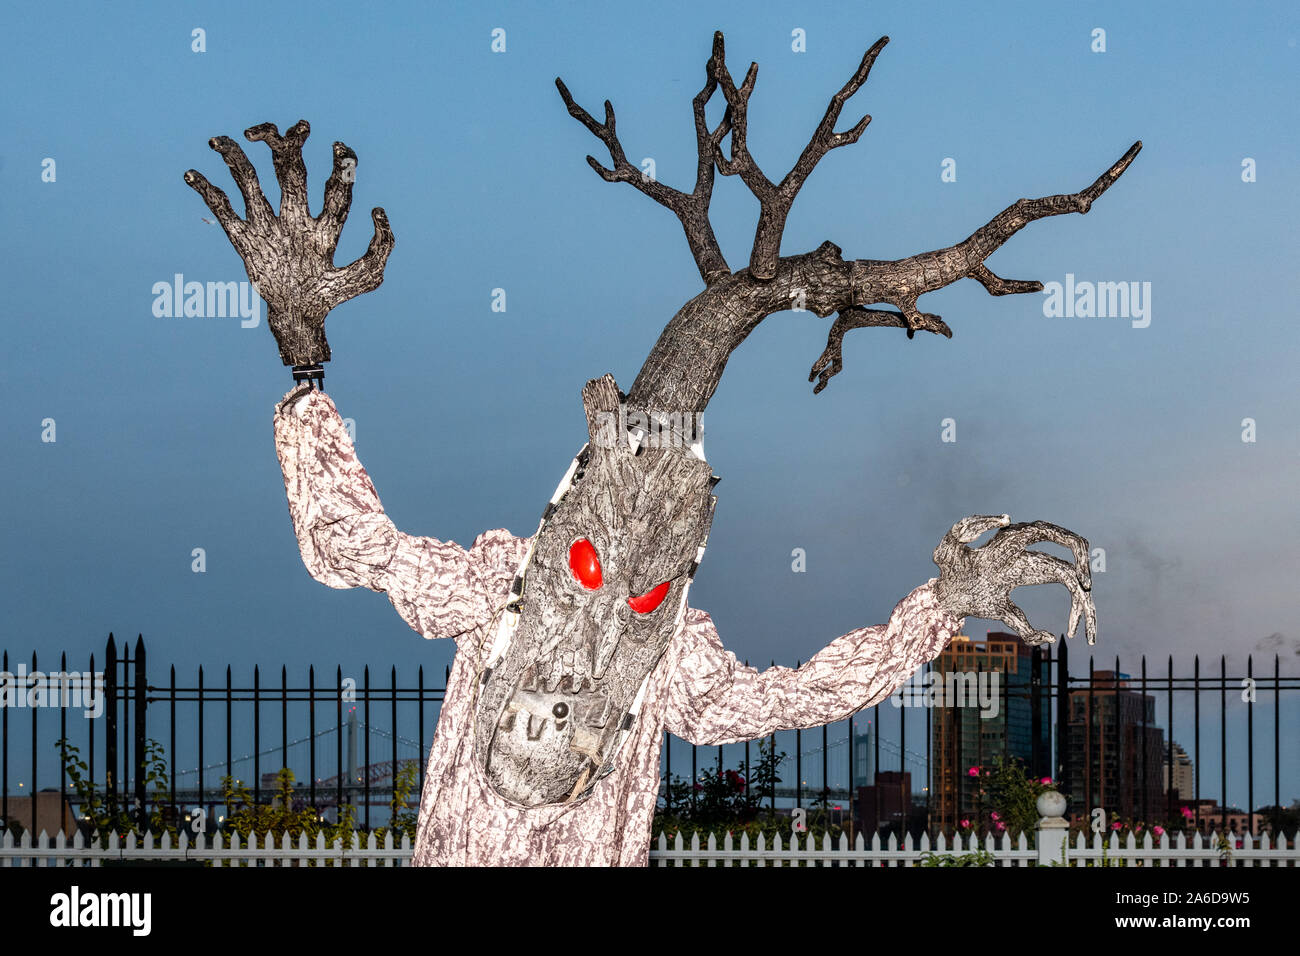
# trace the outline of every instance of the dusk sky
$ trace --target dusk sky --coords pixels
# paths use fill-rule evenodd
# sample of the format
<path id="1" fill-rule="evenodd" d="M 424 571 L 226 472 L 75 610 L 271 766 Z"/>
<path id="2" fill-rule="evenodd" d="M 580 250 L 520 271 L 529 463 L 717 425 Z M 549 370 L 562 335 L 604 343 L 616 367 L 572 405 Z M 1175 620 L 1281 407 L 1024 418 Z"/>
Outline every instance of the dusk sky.
<path id="1" fill-rule="evenodd" d="M 236 137 L 278 206 L 268 149 L 241 136 L 253 124 L 311 122 L 305 154 L 314 213 L 339 139 L 359 154 L 354 203 L 335 261 L 348 262 L 367 248 L 371 207 L 384 206 L 398 240 L 381 287 L 330 314 L 326 390 L 356 426 L 357 451 L 399 529 L 467 544 L 489 527 L 528 535 L 585 434 L 579 389 L 609 371 L 626 391 L 666 321 L 702 288 L 676 219 L 631 187 L 603 182 L 583 159 L 609 155 L 565 110 L 553 82 L 557 75 L 594 115 L 611 98 L 630 160 L 654 159 L 658 179 L 689 192 L 696 174 L 691 111 L 715 29 L 724 30 L 733 75 L 758 61 L 749 146 L 771 178 L 782 176 L 865 50 L 882 34 L 892 38 L 838 126 L 874 117 L 859 143 L 828 154 L 796 200 L 781 250 L 792 255 L 833 240 L 848 258 L 892 259 L 957 243 L 1017 198 L 1079 191 L 1141 139 L 1142 154 L 1090 212 L 1033 222 L 988 261 L 1003 278 L 1134 285 L 1146 316 L 1051 316 L 1045 294 L 993 297 L 969 280 L 920 299 L 953 328 L 953 339 L 868 328 L 847 335 L 844 370 L 817 396 L 806 378 L 833 320 L 792 312 L 770 317 L 735 354 L 704 418 L 706 453 L 721 482 L 707 556 L 690 594 L 739 658 L 792 665 L 852 628 L 885 622 L 899 599 L 937 573 L 930 554 L 953 521 L 978 512 L 1052 521 L 1105 549 L 1105 573 L 1094 573 L 1098 667 L 1206 663 L 1300 670 L 1298 298 L 1300 11 L 1280 1 L 1227 8 L 1162 4 L 791 4 L 563 4 L 62 4 L 8 8 L 0 34 L 5 141 L 0 150 L 6 314 L 0 326 L 0 570 L 6 607 L 0 644 L 14 659 L 100 653 L 108 633 L 144 637 L 158 666 L 377 668 L 424 666 L 439 679 L 455 648 L 419 639 L 379 593 L 330 590 L 309 577 L 298 555 L 272 439 L 272 407 L 292 386 L 264 320 L 156 316 L 155 283 L 246 281 L 240 259 L 182 173 L 194 167 L 243 205 L 210 136 Z M 748 257 L 758 205 L 738 178 L 718 178 L 711 219 L 733 269 Z M 1034 626 L 1063 632 L 1070 602 L 1061 586 L 1015 592 Z M 1087 673 L 1082 634 L 1071 644 L 1072 668 Z M 969 619 L 965 632 L 978 637 L 1002 624 Z M 792 571 L 793 549 L 805 549 L 806 572 Z M 1300 724 L 1294 702 L 1283 708 L 1284 727 Z"/>

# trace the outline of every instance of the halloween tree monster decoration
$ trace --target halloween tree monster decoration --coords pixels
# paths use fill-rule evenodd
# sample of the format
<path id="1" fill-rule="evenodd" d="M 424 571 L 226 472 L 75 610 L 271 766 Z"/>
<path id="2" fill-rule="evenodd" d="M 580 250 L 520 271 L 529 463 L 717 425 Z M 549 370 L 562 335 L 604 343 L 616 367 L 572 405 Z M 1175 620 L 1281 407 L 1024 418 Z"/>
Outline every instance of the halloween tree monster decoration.
<path id="1" fill-rule="evenodd" d="M 766 177 L 747 147 L 747 111 L 758 69 L 753 63 L 738 87 L 728 69 L 719 32 L 693 107 L 698 154 L 696 185 L 688 194 L 646 177 L 624 157 L 610 102 L 600 123 L 555 81 L 568 111 L 607 147 L 612 166 L 586 158 L 604 180 L 629 183 L 678 216 L 705 287 L 668 322 L 626 397 L 608 374 L 581 390 L 589 434 L 530 538 L 485 531 L 471 547 L 399 533 L 386 515 L 323 386 L 324 317 L 336 304 L 379 285 L 394 238 L 382 209 L 373 210 L 374 237 L 362 258 L 338 269 L 333 252 L 350 206 L 355 153 L 338 142 L 320 216 L 309 215 L 301 147 L 309 127 L 300 121 L 282 137 L 267 123 L 244 134 L 270 146 L 282 194 L 279 217 L 272 213 L 245 153 L 229 138 L 212 139 L 244 196 L 247 216 L 238 219 L 223 192 L 192 169 L 185 176 L 220 220 L 269 307 L 269 323 L 298 384 L 276 408 L 276 442 L 302 558 L 313 577 L 334 588 L 363 586 L 385 593 L 403 618 L 424 637 L 453 637 L 458 645 L 423 789 L 415 863 L 646 863 L 664 730 L 699 744 L 720 744 L 840 720 L 885 698 L 945 646 L 967 615 L 1002 620 L 1029 643 L 1051 642 L 1052 634 L 1033 628 L 1008 595 L 1020 585 L 1060 582 L 1071 592 L 1070 636 L 1082 617 L 1090 644 L 1096 632 L 1086 540 L 1045 521 L 1012 525 L 1007 515 L 969 517 L 953 526 L 933 554 L 941 573 L 906 596 L 885 625 L 860 628 L 836 639 L 801 667 L 756 672 L 724 650 L 709 616 L 686 603 L 713 517 L 715 482 L 695 431 L 731 353 L 766 316 L 799 305 L 821 317 L 838 314 L 810 377 L 819 392 L 842 367 L 841 342 L 848 329 L 883 326 L 952 335 L 942 318 L 918 310 L 918 296 L 969 276 L 995 295 L 1040 291 L 1040 282 L 1002 280 L 983 263 L 1011 236 L 1034 219 L 1087 210 L 1135 159 L 1140 142 L 1091 185 L 1078 193 L 1018 200 L 957 245 L 895 261 L 845 260 L 831 241 L 806 254 L 781 255 L 783 225 L 801 185 L 827 151 L 858 141 L 871 117 L 836 133 L 842 107 L 862 86 L 888 38 L 877 41 L 832 100 L 798 161 L 778 183 Z M 732 271 L 708 221 L 715 171 L 740 178 L 761 203 L 749 267 Z M 1028 548 L 1043 540 L 1070 548 L 1073 563 Z M 724 117 L 710 129 L 704 107 L 721 88 Z M 980 548 L 970 543 L 993 528 L 995 536 Z"/>

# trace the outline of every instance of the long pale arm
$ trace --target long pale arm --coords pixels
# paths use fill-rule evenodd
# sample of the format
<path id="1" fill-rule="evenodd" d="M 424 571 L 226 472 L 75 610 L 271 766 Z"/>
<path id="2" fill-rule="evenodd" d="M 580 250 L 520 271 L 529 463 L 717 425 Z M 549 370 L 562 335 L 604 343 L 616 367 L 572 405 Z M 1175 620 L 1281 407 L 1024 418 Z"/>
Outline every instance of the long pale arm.
<path id="1" fill-rule="evenodd" d="M 857 629 L 836 639 L 795 670 L 777 665 L 760 672 L 739 662 L 732 652 L 725 650 L 709 614 L 694 608 L 688 612 L 684 651 L 669 689 L 666 730 L 694 744 L 715 745 L 755 739 L 780 730 L 814 727 L 844 719 L 887 698 L 923 664 L 937 656 L 960 629 L 964 619 L 940 606 L 934 592 L 935 578 L 908 594 L 896 607 L 887 624 Z"/>

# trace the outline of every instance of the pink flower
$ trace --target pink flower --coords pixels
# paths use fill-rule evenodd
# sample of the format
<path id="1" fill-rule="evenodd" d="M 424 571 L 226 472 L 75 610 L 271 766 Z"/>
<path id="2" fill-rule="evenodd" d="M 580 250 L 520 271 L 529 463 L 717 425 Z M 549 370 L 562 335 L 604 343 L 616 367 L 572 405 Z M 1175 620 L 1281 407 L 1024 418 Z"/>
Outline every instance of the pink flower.
<path id="1" fill-rule="evenodd" d="M 1163 835 L 1165 831 L 1163 827 L 1157 825 L 1152 828 L 1152 832 L 1158 837 Z"/>
<path id="2" fill-rule="evenodd" d="M 991 818 L 996 821 L 1000 819 L 1000 814 L 996 811 L 992 811 L 990 814 Z"/>
<path id="3" fill-rule="evenodd" d="M 1195 816 L 1191 808 L 1185 806 L 1181 808 L 1182 816 L 1187 819 L 1191 819 Z"/>
<path id="4" fill-rule="evenodd" d="M 976 766 L 972 766 L 968 771 L 968 776 L 975 777 L 979 776 L 980 768 Z"/>
<path id="5" fill-rule="evenodd" d="M 964 829 L 969 828 L 970 824 L 969 818 L 960 820 L 960 826 Z"/>
<path id="6" fill-rule="evenodd" d="M 1118 822 L 1113 823 L 1111 829 L 1116 832 L 1122 828 L 1122 823 Z"/>
<path id="7" fill-rule="evenodd" d="M 1052 785 L 1052 777 L 1042 777 L 1040 780 L 1040 784 L 1045 785 Z"/>
<path id="8" fill-rule="evenodd" d="M 1005 831 L 1006 827 L 1005 823 L 999 821 L 995 823 L 995 828 L 999 831 Z"/>

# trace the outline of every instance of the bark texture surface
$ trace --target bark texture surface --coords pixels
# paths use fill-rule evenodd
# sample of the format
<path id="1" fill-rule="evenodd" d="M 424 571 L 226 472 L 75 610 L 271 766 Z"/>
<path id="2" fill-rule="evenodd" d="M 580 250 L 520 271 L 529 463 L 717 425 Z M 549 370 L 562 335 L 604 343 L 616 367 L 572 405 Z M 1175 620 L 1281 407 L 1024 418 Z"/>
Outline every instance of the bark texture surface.
<path id="1" fill-rule="evenodd" d="M 706 289 L 685 305 L 666 326 L 629 391 L 629 404 L 639 408 L 701 413 L 716 390 L 730 355 L 766 316 L 797 308 L 825 317 L 838 313 L 823 354 L 814 362 L 809 377 L 818 393 L 842 367 L 842 339 L 853 328 L 890 327 L 952 336 L 951 330 L 941 317 L 918 310 L 917 298 L 964 278 L 976 279 L 992 295 L 1041 292 L 1041 282 L 1001 279 L 985 265 L 985 260 L 1028 223 L 1050 216 L 1086 212 L 1129 166 L 1143 145 L 1139 141 L 1089 186 L 1075 193 L 1015 201 L 961 243 L 897 260 L 843 259 L 841 248 L 829 240 L 810 253 L 781 256 L 782 235 L 792 203 L 817 164 L 830 150 L 858 142 L 872 120 L 868 114 L 844 132 L 834 130 L 846 102 L 861 89 L 889 39 L 883 36 L 864 55 L 853 75 L 831 98 L 825 112 L 793 167 L 776 183 L 765 174 L 748 147 L 748 109 L 759 69 L 753 62 L 738 86 L 727 67 L 723 35 L 717 32 L 705 70 L 705 84 L 693 101 L 698 164 L 696 185 L 689 195 L 644 176 L 628 162 L 618 137 L 613 105 L 606 99 L 603 124 L 578 105 L 561 79 L 555 81 L 568 111 L 607 147 L 615 166 L 609 170 L 589 155 L 586 161 L 608 182 L 628 182 L 678 216 Z M 748 267 L 733 272 L 727 264 L 708 218 L 715 169 L 725 176 L 738 176 L 760 204 Z M 718 126 L 710 130 L 705 117 L 705 104 L 720 89 L 727 108 Z M 892 305 L 896 311 L 867 308 L 879 304 Z"/>
<path id="2" fill-rule="evenodd" d="M 246 218 L 236 216 L 225 193 L 194 169 L 186 172 L 183 179 L 203 197 L 243 261 L 249 278 L 268 306 L 268 322 L 285 365 L 306 366 L 328 361 L 331 355 L 324 327 L 325 316 L 338 304 L 379 287 L 395 239 L 383 208 L 372 209 L 374 234 L 366 253 L 346 267 L 335 267 L 332 260 L 350 207 L 357 160 L 356 153 L 340 141 L 333 144 L 334 169 L 326 183 L 321 214 L 311 217 L 301 147 L 311 131 L 308 123 L 302 119 L 281 136 L 273 123 L 264 123 L 244 131 L 248 141 L 265 142 L 270 148 L 282 198 L 278 217 L 262 192 L 256 171 L 241 148 L 231 137 L 217 136 L 208 144 L 223 157 L 244 199 Z"/>
<path id="3" fill-rule="evenodd" d="M 275 412 L 275 435 L 291 516 L 305 565 L 316 580 L 335 588 L 364 587 L 385 593 L 399 614 L 423 637 L 455 639 L 458 647 L 427 767 L 413 862 L 419 865 L 646 865 L 659 780 L 659 758 L 664 731 L 703 745 L 754 739 L 780 729 L 807 728 L 842 719 L 889 696 L 920 665 L 936 656 L 961 626 L 961 618 L 939 606 L 933 578 L 900 601 L 886 624 L 856 629 L 835 640 L 799 668 L 773 667 L 761 672 L 743 665 L 724 649 L 709 615 L 689 607 L 651 673 L 639 715 L 609 774 L 573 802 L 521 808 L 500 795 L 485 775 L 475 732 L 475 699 L 495 611 L 509 600 L 514 575 L 532 540 L 501 530 L 485 532 L 470 546 L 402 534 L 387 517 L 329 396 L 312 390 Z"/>
<path id="4" fill-rule="evenodd" d="M 591 436 L 570 489 L 547 513 L 519 592 L 519 620 L 505 657 L 485 675 L 474 735 L 488 781 L 501 797 L 523 806 L 569 802 L 583 796 L 610 765 L 609 757 L 633 717 L 629 712 L 642 685 L 681 625 L 697 553 L 707 537 L 713 509 L 709 466 L 672 441 L 634 450 L 619 429 L 605 427 L 617 419 L 621 396 L 611 376 L 590 382 L 582 392 Z M 570 548 L 581 539 L 593 544 L 603 577 L 597 589 L 580 583 L 569 564 Z M 667 583 L 668 593 L 652 611 L 638 614 L 628 601 Z"/>

